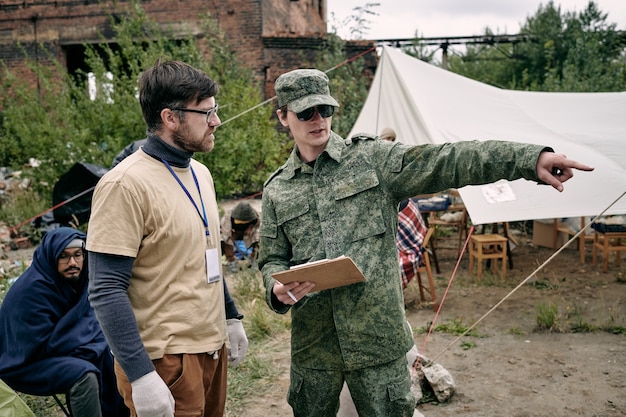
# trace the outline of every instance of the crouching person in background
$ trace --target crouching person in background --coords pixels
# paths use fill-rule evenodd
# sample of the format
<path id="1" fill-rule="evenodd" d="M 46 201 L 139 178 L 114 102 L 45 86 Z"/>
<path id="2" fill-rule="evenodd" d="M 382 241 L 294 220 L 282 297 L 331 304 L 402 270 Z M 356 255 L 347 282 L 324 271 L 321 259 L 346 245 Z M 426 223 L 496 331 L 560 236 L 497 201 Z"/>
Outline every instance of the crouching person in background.
<path id="1" fill-rule="evenodd" d="M 256 268 L 256 260 L 258 255 L 259 233 L 259 215 L 249 203 L 244 201 L 237 204 L 232 211 L 225 213 L 221 220 L 220 228 L 222 251 L 226 258 L 229 264 L 229 269 L 232 274 L 239 270 L 238 261 L 243 260 L 249 260 L 251 268 Z"/>

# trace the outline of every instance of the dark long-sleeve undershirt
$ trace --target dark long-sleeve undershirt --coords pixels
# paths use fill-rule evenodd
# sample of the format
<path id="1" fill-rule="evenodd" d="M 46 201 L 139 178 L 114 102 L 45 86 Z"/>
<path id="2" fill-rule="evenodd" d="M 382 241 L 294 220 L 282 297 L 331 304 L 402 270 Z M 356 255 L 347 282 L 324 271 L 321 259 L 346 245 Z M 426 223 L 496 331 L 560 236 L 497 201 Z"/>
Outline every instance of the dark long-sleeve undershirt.
<path id="1" fill-rule="evenodd" d="M 89 299 L 96 312 L 97 318 L 101 325 L 113 353 L 126 373 L 131 382 L 154 370 L 152 362 L 147 353 L 141 340 L 135 317 L 127 292 L 129 286 L 134 262 L 134 258 L 104 253 L 90 252 L 89 257 L 89 267 L 90 275 L 89 286 L 90 294 Z M 155 136 L 148 134 L 148 139 L 142 149 L 157 160 L 166 159 L 172 166 L 184 167 L 188 166 L 192 155 L 174 148 L 168 145 Z M 224 287 L 226 318 L 242 318 L 237 309 L 224 279 Z M 106 304 L 107 308 L 98 308 Z M 98 291 L 92 291 L 96 286 Z"/>

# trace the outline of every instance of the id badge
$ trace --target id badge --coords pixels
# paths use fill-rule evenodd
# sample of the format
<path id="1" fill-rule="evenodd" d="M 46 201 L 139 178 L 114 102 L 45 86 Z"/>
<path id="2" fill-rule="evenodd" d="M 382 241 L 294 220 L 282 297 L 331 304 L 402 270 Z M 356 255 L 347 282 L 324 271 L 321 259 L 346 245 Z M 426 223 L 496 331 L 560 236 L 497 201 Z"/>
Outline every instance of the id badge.
<path id="1" fill-rule="evenodd" d="M 220 280 L 220 258 L 219 253 L 217 247 L 212 249 L 207 249 L 205 253 L 207 270 L 207 281 L 209 284 L 217 282 Z"/>

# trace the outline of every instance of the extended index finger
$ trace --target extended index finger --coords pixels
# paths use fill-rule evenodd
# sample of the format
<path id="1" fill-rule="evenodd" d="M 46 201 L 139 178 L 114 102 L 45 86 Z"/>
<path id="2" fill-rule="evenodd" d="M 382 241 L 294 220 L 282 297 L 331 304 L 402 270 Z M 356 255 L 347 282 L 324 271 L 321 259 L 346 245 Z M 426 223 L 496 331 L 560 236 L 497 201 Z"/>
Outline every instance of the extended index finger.
<path id="1" fill-rule="evenodd" d="M 575 169 L 583 171 L 593 171 L 595 168 L 589 165 L 584 164 L 580 162 L 569 159 L 565 159 L 561 164 L 556 164 L 554 165 L 562 169 L 569 168 Z M 561 166 L 558 165 L 563 165 Z"/>

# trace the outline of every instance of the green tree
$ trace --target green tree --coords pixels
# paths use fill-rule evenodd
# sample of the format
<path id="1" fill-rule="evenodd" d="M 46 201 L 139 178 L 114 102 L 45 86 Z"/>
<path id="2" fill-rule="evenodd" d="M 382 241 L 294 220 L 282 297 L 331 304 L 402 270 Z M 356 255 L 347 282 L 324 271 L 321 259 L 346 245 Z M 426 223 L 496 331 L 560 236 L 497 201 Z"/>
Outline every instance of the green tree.
<path id="1" fill-rule="evenodd" d="M 585 10 L 578 14 L 566 13 L 564 34 L 566 49 L 566 56 L 560 68 L 550 69 L 546 75 L 543 86 L 546 91 L 622 91 L 626 85 L 626 59 L 622 38 L 616 30 L 616 24 L 607 22 L 608 15 L 601 12 L 595 3 L 590 2 Z"/>
<path id="2" fill-rule="evenodd" d="M 145 136 L 145 126 L 137 99 L 137 79 L 142 70 L 150 66 L 160 57 L 182 60 L 207 72 L 221 86 L 216 100 L 222 104 L 220 116 L 224 122 L 261 102 L 261 90 L 255 82 L 252 73 L 236 59 L 224 36 L 208 13 L 203 18 L 205 29 L 202 38 L 177 39 L 169 31 L 147 17 L 139 2 L 133 2 L 133 9 L 125 13 L 126 19 L 110 22 L 116 34 L 116 44 L 102 43 L 86 47 L 87 55 L 86 61 L 100 88 L 95 98 L 90 100 L 86 73 L 79 73 L 74 77 L 68 75 L 63 67 L 51 58 L 55 65 L 43 68 L 32 65 L 32 71 L 37 73 L 40 86 L 38 90 L 5 67 L 0 79 L 1 89 L 11 93 L 3 94 L 0 122 L 1 165 L 17 168 L 33 157 L 42 162 L 33 172 L 42 193 L 51 195 L 52 184 L 76 162 L 86 162 L 108 167 L 114 156 L 126 145 Z M 256 192 L 261 190 L 263 182 L 284 158 L 287 136 L 276 132 L 272 106 L 261 106 L 220 127 L 216 133 L 216 147 L 213 153 L 195 155 L 213 171 L 218 197 Z"/>
<path id="3" fill-rule="evenodd" d="M 330 20 L 331 26 L 331 33 L 337 35 L 338 29 L 341 28 L 347 28 L 351 39 L 363 39 L 367 34 L 370 28 L 370 22 L 369 18 L 373 16 L 378 16 L 378 13 L 374 10 L 381 4 L 376 2 L 368 2 L 361 6 L 357 6 L 352 9 L 352 13 L 341 21 L 337 21 L 335 14 L 331 12 Z"/>
<path id="4" fill-rule="evenodd" d="M 262 185 L 269 175 L 282 164 L 291 148 L 290 140 L 286 134 L 279 132 L 276 128 L 277 120 L 274 113 L 275 105 L 272 101 L 260 106 L 263 101 L 260 88 L 249 68 L 242 66 L 232 50 L 223 46 L 228 44 L 223 33 L 215 30 L 215 23 L 207 19 L 206 33 L 217 33 L 217 36 L 208 36 L 203 40 L 210 55 L 210 60 L 199 56 L 197 65 L 215 78 L 220 86 L 220 91 L 216 98 L 220 105 L 220 116 L 224 124 L 216 131 L 216 146 L 212 153 L 198 155 L 198 159 L 206 164 L 214 174 L 218 196 L 226 196 L 259 193 L 262 189 Z"/>
<path id="5" fill-rule="evenodd" d="M 439 65 L 436 61 L 435 56 L 437 49 L 425 45 L 420 36 L 418 31 L 416 29 L 415 33 L 414 38 L 409 44 L 404 45 L 402 49 L 406 54 L 414 57 L 428 63 Z"/>
<path id="6" fill-rule="evenodd" d="M 571 12 L 564 13 L 550 1 L 545 6 L 541 5 L 534 16 L 529 17 L 522 27 L 519 34 L 526 35 L 527 41 L 492 46 L 488 45 L 470 46 L 463 56 L 450 58 L 450 69 L 455 72 L 498 87 L 523 90 L 548 91 L 621 91 L 626 89 L 626 60 L 623 43 L 624 35 L 616 31 L 616 25 L 607 21 L 608 15 L 601 12 L 596 3 L 591 0 L 585 9 L 579 13 Z M 486 35 L 490 34 L 488 29 Z"/>
<path id="7" fill-rule="evenodd" d="M 318 57 L 317 62 L 310 64 L 314 67 L 326 72 L 329 77 L 331 93 L 340 104 L 333 117 L 332 130 L 345 138 L 350 132 L 360 113 L 366 99 L 374 74 L 367 74 L 363 58 L 348 57 L 346 53 L 346 43 L 337 33 L 339 27 L 347 28 L 353 38 L 360 39 L 367 34 L 370 22 L 369 18 L 379 14 L 374 10 L 381 4 L 376 2 L 367 2 L 362 6 L 358 6 L 353 9 L 351 14 L 340 22 L 335 22 L 335 16 L 331 14 L 331 31 L 327 35 L 325 44 Z M 376 53 L 373 49 L 370 53 Z"/>
<path id="8" fill-rule="evenodd" d="M 520 42 L 509 44 L 500 43 L 486 44 L 468 45 L 464 53 L 449 57 L 449 67 L 450 71 L 460 74 L 472 79 L 501 88 L 513 88 L 517 79 L 512 61 L 516 60 L 520 56 L 519 48 Z M 485 36 L 489 36 L 494 35 L 488 28 L 485 32 Z"/>
<path id="9" fill-rule="evenodd" d="M 326 46 L 320 53 L 315 67 L 327 72 L 331 93 L 340 104 L 333 117 L 332 130 L 343 137 L 347 136 L 355 123 L 366 99 L 371 81 L 365 75 L 364 62 L 361 58 L 352 60 L 353 57 L 346 57 L 345 48 L 345 42 L 334 33 L 328 33 L 326 40 Z M 355 80 L 366 80 L 364 82 Z"/>

